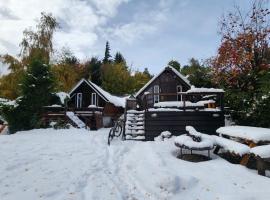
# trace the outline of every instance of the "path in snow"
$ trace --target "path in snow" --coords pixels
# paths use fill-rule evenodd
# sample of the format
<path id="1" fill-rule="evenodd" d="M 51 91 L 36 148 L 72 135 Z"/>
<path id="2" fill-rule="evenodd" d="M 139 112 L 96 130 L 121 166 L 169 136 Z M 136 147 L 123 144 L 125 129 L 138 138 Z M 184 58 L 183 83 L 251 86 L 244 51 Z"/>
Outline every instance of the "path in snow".
<path id="1" fill-rule="evenodd" d="M 251 171 L 240 165 L 233 165 L 218 157 L 210 161 L 198 163 L 191 163 L 174 158 L 176 149 L 173 143 L 173 139 L 163 142 L 113 141 L 112 146 L 107 146 L 106 141 L 109 129 L 104 129 L 94 132 L 79 129 L 61 130 L 44 129 L 21 132 L 14 135 L 6 135 L 0 136 L 0 200 L 32 199 L 61 200 L 97 200 L 112 199 L 135 200 L 148 199 L 154 200 L 177 199 L 264 199 L 270 196 L 269 186 L 270 182 L 269 178 L 258 176 L 255 171 Z"/>

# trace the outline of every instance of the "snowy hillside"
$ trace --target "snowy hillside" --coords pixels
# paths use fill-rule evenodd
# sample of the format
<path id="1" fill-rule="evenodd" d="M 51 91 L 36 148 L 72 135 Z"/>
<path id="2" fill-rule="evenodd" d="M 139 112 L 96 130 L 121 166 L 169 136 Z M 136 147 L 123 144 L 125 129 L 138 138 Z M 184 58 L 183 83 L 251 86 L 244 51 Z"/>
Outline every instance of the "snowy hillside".
<path id="1" fill-rule="evenodd" d="M 180 199 L 239 199 L 267 199 L 270 195 L 269 187 L 270 179 L 256 174 L 256 172 L 239 165 L 233 165 L 218 157 L 210 161 L 198 163 L 192 163 L 176 159 L 176 149 L 173 138 L 162 142 L 113 141 L 109 148 L 106 144 L 106 139 L 109 129 L 104 129 L 94 132 L 79 129 L 61 130 L 44 129 L 21 132 L 14 135 L 0 135 L 0 200 L 32 199 L 61 200 L 88 200 L 95 199 L 106 200 L 115 199 L 140 200 L 147 199 L 151 200 Z"/>

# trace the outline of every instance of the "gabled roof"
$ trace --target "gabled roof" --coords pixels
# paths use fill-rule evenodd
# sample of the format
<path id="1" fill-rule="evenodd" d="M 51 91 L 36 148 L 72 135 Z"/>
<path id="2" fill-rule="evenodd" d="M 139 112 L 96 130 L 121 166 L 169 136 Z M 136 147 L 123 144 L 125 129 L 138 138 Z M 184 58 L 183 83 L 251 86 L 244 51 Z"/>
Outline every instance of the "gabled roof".
<path id="1" fill-rule="evenodd" d="M 189 86 L 191 87 L 191 85 L 187 78 L 184 76 L 178 71 L 174 68 L 170 66 L 168 66 L 164 68 L 160 73 L 155 76 L 146 84 L 135 94 L 135 98 L 136 97 L 142 92 L 155 80 L 163 73 L 167 70 L 169 69 L 173 72 L 181 79 Z"/>
<path id="2" fill-rule="evenodd" d="M 85 82 L 88 86 L 92 88 L 104 101 L 111 103 L 118 107 L 125 107 L 125 103 L 126 99 L 125 97 L 119 97 L 112 95 L 108 92 L 102 89 L 102 88 L 90 81 L 85 79 L 81 79 L 72 89 L 69 93 L 70 96 L 81 84 Z"/>

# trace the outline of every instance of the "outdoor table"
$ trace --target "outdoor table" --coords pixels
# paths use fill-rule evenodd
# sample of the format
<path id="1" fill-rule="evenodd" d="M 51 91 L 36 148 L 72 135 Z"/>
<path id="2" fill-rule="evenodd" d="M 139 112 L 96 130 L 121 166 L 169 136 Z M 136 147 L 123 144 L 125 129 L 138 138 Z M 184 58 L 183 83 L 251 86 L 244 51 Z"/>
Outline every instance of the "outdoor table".
<path id="1" fill-rule="evenodd" d="M 228 138 L 239 142 L 247 145 L 251 148 L 261 145 L 268 144 L 270 144 L 270 129 L 264 128 L 253 127 L 245 126 L 229 126 L 227 127 L 223 127 L 219 128 L 216 132 L 222 137 Z M 250 155 L 245 155 L 242 159 L 240 163 L 240 164 L 245 165 L 247 165 L 248 161 L 249 161 Z"/>

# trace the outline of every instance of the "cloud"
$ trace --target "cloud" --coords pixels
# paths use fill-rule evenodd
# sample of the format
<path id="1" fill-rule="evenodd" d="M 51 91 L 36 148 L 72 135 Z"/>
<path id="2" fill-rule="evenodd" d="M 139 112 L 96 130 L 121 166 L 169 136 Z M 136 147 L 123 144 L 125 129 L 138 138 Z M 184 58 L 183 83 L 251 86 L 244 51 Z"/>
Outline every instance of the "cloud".
<path id="1" fill-rule="evenodd" d="M 150 12 L 148 7 L 147 10 L 143 9 L 143 10 L 135 14 L 130 22 L 121 24 L 117 24 L 111 27 L 101 31 L 103 31 L 103 37 L 108 38 L 110 39 L 108 40 L 115 40 L 124 42 L 128 44 L 132 44 L 135 41 L 144 37 L 145 35 L 153 33 L 158 30 L 159 26 L 164 22 L 167 20 L 167 16 L 169 9 L 169 5 L 170 5 L 172 1 L 167 0 L 167 1 L 162 0 L 158 2 L 157 6 L 153 8 L 152 8 Z"/>
<path id="2" fill-rule="evenodd" d="M 76 55 L 85 56 L 91 49 L 94 46 L 98 39 L 98 31 L 105 25 L 109 18 L 111 18 L 118 13 L 117 12 L 118 7 L 122 4 L 128 2 L 128 0 L 102 0 L 104 1 L 96 0 L 50 0 L 46 1 L 40 0 L 9 0 L 4 2 L 0 1 L 0 35 L 1 39 L 0 44 L 0 53 L 6 53 L 17 54 L 19 51 L 19 44 L 22 38 L 23 29 L 30 27 L 34 29 L 41 12 L 50 12 L 55 16 L 60 23 L 61 29 L 55 34 L 55 40 L 56 48 L 60 48 L 63 46 L 70 46 L 73 51 L 75 51 Z"/>

